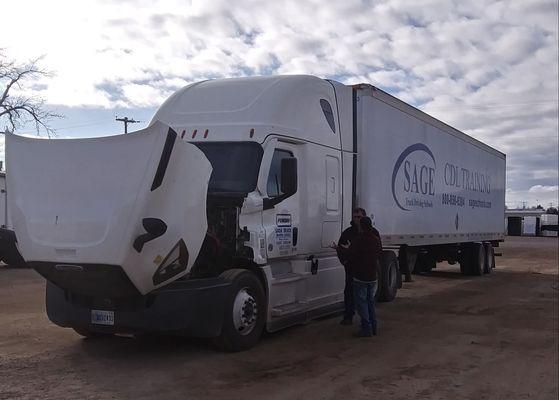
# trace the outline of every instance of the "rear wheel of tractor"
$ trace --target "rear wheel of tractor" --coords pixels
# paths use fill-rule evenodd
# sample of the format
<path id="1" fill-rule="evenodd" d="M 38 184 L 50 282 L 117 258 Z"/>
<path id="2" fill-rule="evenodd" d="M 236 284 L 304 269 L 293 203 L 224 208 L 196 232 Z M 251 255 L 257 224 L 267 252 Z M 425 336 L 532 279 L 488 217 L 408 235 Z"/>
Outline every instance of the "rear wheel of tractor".
<path id="1" fill-rule="evenodd" d="M 227 299 L 221 334 L 215 339 L 215 343 L 220 349 L 232 352 L 246 350 L 254 346 L 259 339 L 265 325 L 266 307 L 266 298 L 261 282 L 255 274 L 249 271 L 240 269 L 233 269 L 224 272 L 219 276 L 231 282 L 230 292 Z"/>
<path id="2" fill-rule="evenodd" d="M 490 274 L 495 264 L 494 251 L 493 247 L 491 243 L 484 243 L 485 256 L 484 273 L 486 274 Z"/>
<path id="3" fill-rule="evenodd" d="M 382 302 L 388 302 L 393 301 L 396 296 L 398 288 L 398 276 L 400 273 L 396 254 L 392 251 L 383 251 L 379 258 L 379 274 L 378 278 L 379 286 L 379 291 L 378 300 Z"/>

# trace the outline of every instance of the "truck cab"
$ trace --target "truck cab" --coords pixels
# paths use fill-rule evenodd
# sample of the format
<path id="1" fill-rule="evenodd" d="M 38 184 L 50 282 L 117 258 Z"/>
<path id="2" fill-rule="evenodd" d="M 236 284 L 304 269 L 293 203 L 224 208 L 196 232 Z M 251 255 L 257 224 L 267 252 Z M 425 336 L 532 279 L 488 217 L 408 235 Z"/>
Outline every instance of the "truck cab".
<path id="1" fill-rule="evenodd" d="M 338 311 L 343 298 L 345 272 L 330 245 L 338 240 L 346 221 L 351 220 L 352 144 L 351 88 L 314 77 L 304 76 L 266 77 L 208 81 L 193 84 L 177 92 L 164 103 L 152 119 L 170 126 L 185 140 L 199 147 L 211 162 L 213 169 L 209 184 L 207 205 L 208 235 L 218 240 L 221 250 L 217 271 L 210 264 L 201 262 L 193 267 L 192 276 L 206 276 L 220 272 L 219 268 L 248 268 L 259 276 L 267 297 L 267 329 L 273 331 L 292 324 L 306 321 L 310 317 Z M 347 109 L 341 108 L 337 97 L 343 97 Z"/>

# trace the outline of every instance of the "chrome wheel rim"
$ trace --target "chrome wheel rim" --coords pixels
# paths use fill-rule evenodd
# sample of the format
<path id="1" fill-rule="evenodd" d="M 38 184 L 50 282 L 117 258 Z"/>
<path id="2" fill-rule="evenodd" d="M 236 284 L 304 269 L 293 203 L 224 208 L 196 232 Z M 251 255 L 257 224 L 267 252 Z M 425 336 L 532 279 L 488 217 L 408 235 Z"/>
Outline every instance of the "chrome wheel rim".
<path id="1" fill-rule="evenodd" d="M 255 299 L 247 290 L 249 288 L 243 288 L 236 295 L 233 305 L 233 323 L 237 332 L 242 335 L 249 335 L 255 328 L 258 315 L 258 306 Z"/>

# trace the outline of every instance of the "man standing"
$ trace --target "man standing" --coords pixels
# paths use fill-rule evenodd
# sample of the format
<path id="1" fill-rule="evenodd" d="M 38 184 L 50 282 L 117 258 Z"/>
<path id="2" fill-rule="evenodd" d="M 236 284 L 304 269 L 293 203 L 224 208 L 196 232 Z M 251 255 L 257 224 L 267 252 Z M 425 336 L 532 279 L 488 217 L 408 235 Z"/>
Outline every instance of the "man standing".
<path id="1" fill-rule="evenodd" d="M 336 249 L 339 260 L 344 265 L 345 271 L 344 306 L 344 315 L 340 325 L 352 325 L 352 322 L 355 311 L 353 288 L 353 276 L 351 275 L 349 263 L 350 261 L 348 256 L 343 250 L 342 246 L 347 246 L 359 235 L 360 229 L 360 222 L 361 218 L 366 217 L 366 211 L 362 208 L 354 208 L 352 215 L 352 220 L 349 227 L 342 232 L 337 245 L 331 246 Z"/>
<path id="2" fill-rule="evenodd" d="M 348 245 L 341 245 L 340 251 L 349 259 L 349 271 L 353 278 L 353 291 L 355 296 L 354 303 L 358 313 L 361 318 L 361 330 L 354 336 L 361 337 L 369 337 L 373 335 L 377 335 L 377 326 L 374 297 L 378 287 L 377 273 L 378 265 L 378 258 L 382 250 L 380 237 L 374 233 L 371 219 L 367 217 L 360 218 L 360 232 L 353 242 Z"/>

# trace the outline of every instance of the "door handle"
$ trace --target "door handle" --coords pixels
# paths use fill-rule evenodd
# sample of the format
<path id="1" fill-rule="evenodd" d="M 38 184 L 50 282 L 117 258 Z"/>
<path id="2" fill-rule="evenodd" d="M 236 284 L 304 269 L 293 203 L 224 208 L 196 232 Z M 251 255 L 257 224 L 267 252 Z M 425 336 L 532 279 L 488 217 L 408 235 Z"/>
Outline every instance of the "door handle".
<path id="1" fill-rule="evenodd" d="M 316 260 L 314 255 L 311 255 L 307 257 L 308 262 L 309 261 L 311 261 L 311 273 L 312 275 L 316 275 L 318 271 L 319 262 L 317 258 Z"/>

